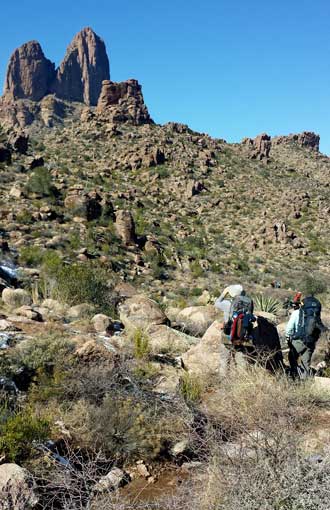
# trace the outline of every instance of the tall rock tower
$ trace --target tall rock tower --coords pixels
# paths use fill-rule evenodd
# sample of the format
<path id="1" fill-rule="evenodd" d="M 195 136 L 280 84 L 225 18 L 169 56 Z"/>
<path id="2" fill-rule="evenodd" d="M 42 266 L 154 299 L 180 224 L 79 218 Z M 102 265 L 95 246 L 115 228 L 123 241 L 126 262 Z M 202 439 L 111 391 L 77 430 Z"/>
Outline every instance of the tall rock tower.
<path id="1" fill-rule="evenodd" d="M 65 56 L 57 72 L 56 79 L 54 83 L 53 90 L 59 98 L 65 99 L 71 101 L 83 102 L 88 105 L 97 105 L 98 98 L 100 94 L 103 80 L 110 80 L 110 75 L 109 62 L 104 42 L 91 28 L 87 27 L 80 31 L 74 38 L 68 48 Z"/>
<path id="2" fill-rule="evenodd" d="M 42 49 L 40 45 L 37 41 L 31 41 L 24 44 L 20 47 L 16 49 L 10 58 L 5 79 L 4 91 L 4 95 L 12 100 L 19 99 L 30 99 L 34 101 L 39 101 L 50 91 L 51 85 L 55 78 L 55 67 L 53 63 L 45 57 Z"/>

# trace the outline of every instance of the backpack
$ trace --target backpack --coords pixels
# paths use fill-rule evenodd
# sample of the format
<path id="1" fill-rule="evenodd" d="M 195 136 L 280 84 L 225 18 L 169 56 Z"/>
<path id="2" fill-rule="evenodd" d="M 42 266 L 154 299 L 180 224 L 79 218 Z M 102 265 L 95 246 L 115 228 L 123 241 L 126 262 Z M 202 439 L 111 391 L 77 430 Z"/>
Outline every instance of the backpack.
<path id="1" fill-rule="evenodd" d="M 236 340 L 240 342 L 250 338 L 252 331 L 252 323 L 255 319 L 253 315 L 253 303 L 252 299 L 244 295 L 240 295 L 235 298 L 232 303 L 230 313 L 230 340 L 235 343 Z"/>
<path id="2" fill-rule="evenodd" d="M 233 317 L 235 313 L 236 314 L 245 313 L 253 314 L 253 302 L 251 298 L 245 295 L 238 295 L 240 296 L 235 297 L 231 305 L 230 312 L 230 316 Z"/>
<path id="3" fill-rule="evenodd" d="M 298 328 L 299 336 L 302 340 L 307 346 L 313 346 L 318 339 L 323 328 L 321 320 L 321 303 L 314 296 L 309 296 L 304 299 L 299 311 L 299 319 Z"/>

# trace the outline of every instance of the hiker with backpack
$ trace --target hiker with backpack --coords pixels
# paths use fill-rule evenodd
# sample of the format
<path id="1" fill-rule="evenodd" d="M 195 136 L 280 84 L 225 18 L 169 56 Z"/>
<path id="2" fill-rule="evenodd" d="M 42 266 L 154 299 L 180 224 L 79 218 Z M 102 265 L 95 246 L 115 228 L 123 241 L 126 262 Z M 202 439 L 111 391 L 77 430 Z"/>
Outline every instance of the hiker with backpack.
<path id="1" fill-rule="evenodd" d="M 253 309 L 254 307 L 252 299 L 246 295 L 242 285 L 238 284 L 236 285 L 232 285 L 226 288 L 221 295 L 215 302 L 215 307 L 223 311 L 224 317 L 223 330 L 227 337 L 233 345 L 238 345 L 245 341 L 249 341 L 252 337 L 253 324 L 256 320 L 253 314 Z"/>
<path id="2" fill-rule="evenodd" d="M 312 356 L 317 342 L 322 332 L 326 329 L 321 320 L 321 304 L 319 300 L 312 295 L 307 296 L 302 299 L 297 293 L 294 300 L 295 308 L 286 327 L 286 335 L 289 347 L 289 359 L 291 374 L 293 378 L 299 377 L 305 379 L 313 375 L 310 365 Z"/>

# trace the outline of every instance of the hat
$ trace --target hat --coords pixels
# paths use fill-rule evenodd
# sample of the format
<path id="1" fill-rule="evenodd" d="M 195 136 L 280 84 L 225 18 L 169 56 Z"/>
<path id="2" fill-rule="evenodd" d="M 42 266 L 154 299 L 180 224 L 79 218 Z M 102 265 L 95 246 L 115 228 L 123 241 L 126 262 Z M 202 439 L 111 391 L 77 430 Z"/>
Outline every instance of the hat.
<path id="1" fill-rule="evenodd" d="M 301 292 L 297 292 L 294 297 L 293 299 L 293 303 L 296 304 L 300 304 L 301 300 L 302 294 Z"/>

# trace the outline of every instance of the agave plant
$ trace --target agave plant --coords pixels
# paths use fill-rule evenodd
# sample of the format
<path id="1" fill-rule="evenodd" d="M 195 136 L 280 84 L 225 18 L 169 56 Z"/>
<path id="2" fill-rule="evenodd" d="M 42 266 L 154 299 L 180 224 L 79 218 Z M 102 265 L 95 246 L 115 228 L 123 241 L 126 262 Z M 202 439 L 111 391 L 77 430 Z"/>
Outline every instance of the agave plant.
<path id="1" fill-rule="evenodd" d="M 254 302 L 254 306 L 256 310 L 262 311 L 274 314 L 277 314 L 282 307 L 282 305 L 280 301 L 275 298 L 270 296 L 266 296 L 262 294 L 257 295 L 253 297 Z"/>

